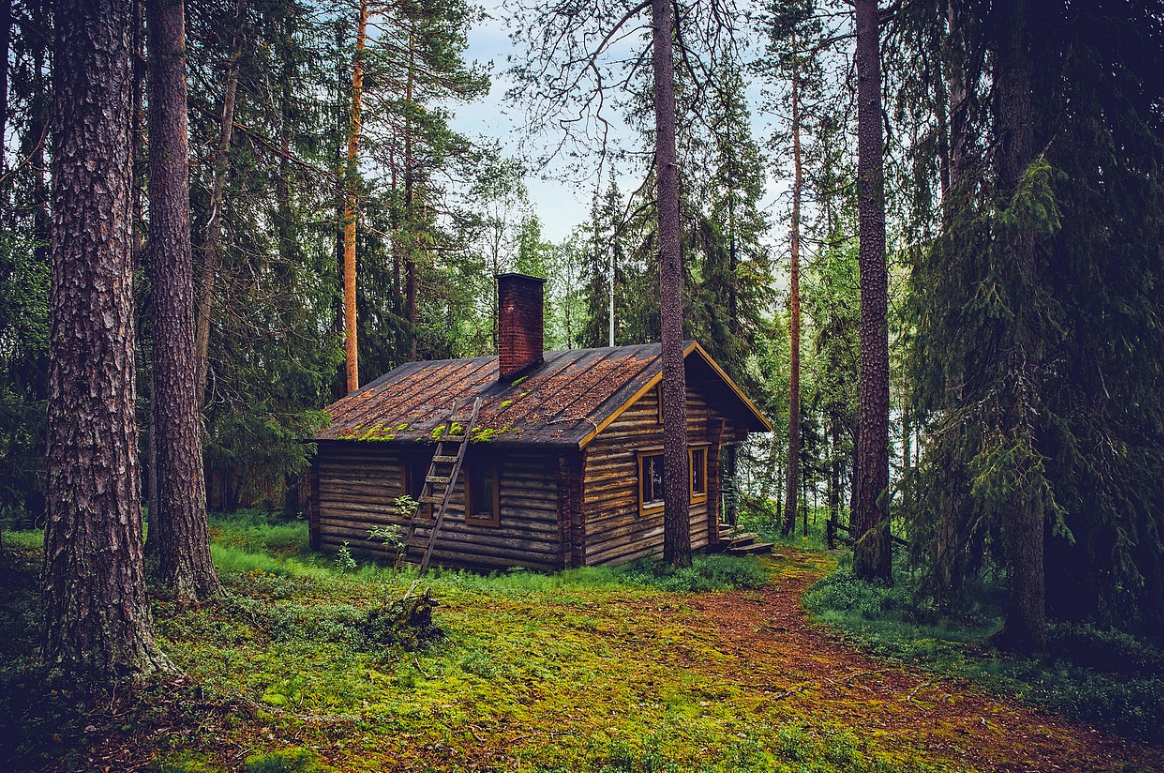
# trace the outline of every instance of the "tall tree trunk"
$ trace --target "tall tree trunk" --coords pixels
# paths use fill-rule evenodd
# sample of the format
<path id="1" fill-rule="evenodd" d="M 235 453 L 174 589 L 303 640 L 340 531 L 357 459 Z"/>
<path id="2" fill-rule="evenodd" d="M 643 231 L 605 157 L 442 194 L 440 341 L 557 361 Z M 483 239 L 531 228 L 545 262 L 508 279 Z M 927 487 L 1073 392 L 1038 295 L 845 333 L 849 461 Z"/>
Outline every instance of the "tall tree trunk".
<path id="1" fill-rule="evenodd" d="M 885 255 L 885 227 L 880 58 L 877 0 L 856 0 L 856 64 L 858 76 L 858 157 L 859 264 L 861 299 L 857 467 L 854 521 L 854 572 L 860 579 L 890 582 L 892 578 L 889 523 L 885 493 L 889 484 L 888 435 L 889 395 L 888 383 L 887 274 Z"/>
<path id="2" fill-rule="evenodd" d="M 790 242 L 790 373 L 789 396 L 788 476 L 787 495 L 781 532 L 786 536 L 794 530 L 797 511 L 797 492 L 800 475 L 800 345 L 801 311 L 800 286 L 800 222 L 803 181 L 801 157 L 800 93 L 799 72 L 794 54 L 791 71 L 792 81 L 792 131 L 794 172 Z"/>
<path id="3" fill-rule="evenodd" d="M 132 0 L 60 0 L 57 6 L 54 64 L 53 203 L 51 258 L 49 403 L 48 408 L 48 520 L 46 525 L 43 576 L 43 647 L 46 663 L 70 673 L 107 681 L 142 677 L 171 667 L 154 642 L 143 564 L 137 434 L 135 416 L 135 372 L 132 279 L 132 115 Z"/>
<path id="4" fill-rule="evenodd" d="M 235 30 L 228 67 L 218 144 L 213 155 L 213 176 L 208 208 L 206 231 L 201 250 L 196 303 L 195 355 L 196 359 L 196 402 L 199 410 L 205 410 L 209 368 L 208 361 L 210 322 L 214 284 L 219 262 L 219 252 L 222 236 L 222 205 L 225 192 L 226 176 L 229 166 L 229 148 L 232 140 L 242 41 L 241 30 Z"/>
<path id="5" fill-rule="evenodd" d="M 683 272 L 680 244 L 679 199 L 675 121 L 672 25 L 670 0 L 652 0 L 652 31 L 656 142 L 655 152 L 660 270 L 660 309 L 662 332 L 662 391 L 664 426 L 664 560 L 676 566 L 691 565 L 685 373 L 684 369 L 682 325 L 682 290 Z"/>
<path id="6" fill-rule="evenodd" d="M 357 206 L 355 183 L 358 178 L 358 155 L 361 126 L 361 111 L 365 52 L 369 6 L 368 0 L 360 0 L 352 79 L 351 108 L 347 149 L 347 187 L 344 210 L 343 255 L 345 355 L 346 388 L 349 393 L 359 389 L 357 331 L 356 232 Z"/>
<path id="7" fill-rule="evenodd" d="M 4 178 L 6 171 L 6 144 L 3 140 L 5 136 L 8 116 L 8 66 L 11 36 L 12 8 L 11 0 L 0 0 L 0 211 L 6 219 L 10 211 L 6 192 L 9 184 Z M 0 229 L 8 226 L 0 221 Z"/>
<path id="8" fill-rule="evenodd" d="M 1025 0 L 1014 0 L 1002 7 L 1001 37 L 994 67 L 999 194 L 1002 201 L 1010 203 L 1029 164 L 1034 160 L 1030 42 Z M 1009 596 L 1006 620 L 1001 639 L 1008 646 L 1025 652 L 1045 647 L 1044 517 L 1036 498 L 1023 488 L 1027 481 L 1038 476 L 1026 458 L 1021 458 L 1014 473 L 1015 489 L 1006 528 Z M 1031 306 L 1036 282 L 1035 239 L 1032 225 L 1019 214 L 1014 225 L 1002 226 L 1006 246 L 1018 275 L 1014 295 L 1017 299 L 1010 350 L 1006 354 L 1006 384 L 1002 414 L 1002 433 L 1014 446 L 1025 447 L 1032 457 L 1038 447 L 1035 410 L 1039 377 L 1034 362 L 1037 352 Z"/>
<path id="9" fill-rule="evenodd" d="M 966 12 L 962 5 L 963 0 L 950 0 L 947 11 L 948 32 L 946 49 L 949 53 L 943 72 L 947 95 L 948 145 L 942 202 L 943 229 L 948 240 L 958 239 L 958 231 L 953 226 L 957 207 L 966 205 L 964 184 L 969 141 L 966 111 L 968 102 L 967 55 L 964 25 Z M 934 559 L 935 573 L 935 595 L 941 604 L 958 603 L 964 595 L 967 571 L 963 547 L 959 544 L 960 518 L 956 497 L 944 497 L 938 515 L 938 528 Z M 961 384 L 948 378 L 943 399 L 945 410 L 953 410 L 962 401 Z"/>
<path id="10" fill-rule="evenodd" d="M 150 272 L 154 344 L 152 403 L 157 422 L 156 445 L 157 512 L 151 514 L 151 528 L 157 530 L 158 579 L 182 600 L 202 600 L 220 590 L 209 548 L 199 414 L 195 388 L 195 365 L 193 295 L 193 267 L 189 214 L 186 48 L 183 0 L 148 0 L 147 7 L 149 46 L 149 124 Z"/>
<path id="11" fill-rule="evenodd" d="M 414 129 L 411 118 L 411 112 L 414 108 L 413 104 L 416 70 L 416 37 L 414 31 L 410 31 L 408 42 L 408 62 L 405 92 L 406 112 L 404 144 L 404 206 L 406 227 L 409 231 L 405 261 L 405 316 L 408 324 L 407 332 L 409 359 L 413 361 L 417 360 L 417 325 L 418 321 L 417 298 L 417 271 L 416 256 L 419 250 L 417 236 L 419 231 L 417 218 L 418 212 L 413 135 Z"/>

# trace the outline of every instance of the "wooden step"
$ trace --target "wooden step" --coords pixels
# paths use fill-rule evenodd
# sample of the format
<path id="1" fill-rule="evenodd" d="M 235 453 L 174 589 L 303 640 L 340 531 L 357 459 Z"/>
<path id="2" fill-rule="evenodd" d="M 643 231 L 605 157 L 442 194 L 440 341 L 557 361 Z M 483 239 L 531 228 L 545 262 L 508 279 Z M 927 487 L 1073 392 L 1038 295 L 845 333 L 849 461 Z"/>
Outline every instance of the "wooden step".
<path id="1" fill-rule="evenodd" d="M 434 484 L 447 484 L 451 481 L 451 477 L 445 476 L 441 476 L 431 475 L 426 477 L 426 482 Z"/>
<path id="2" fill-rule="evenodd" d="M 753 543 L 729 547 L 725 552 L 731 555 L 753 555 L 758 554 L 771 553 L 773 547 L 773 543 L 761 543 L 751 542 Z"/>
<path id="3" fill-rule="evenodd" d="M 753 543 L 758 539 L 756 533 L 735 533 L 726 535 L 726 540 L 730 547 L 739 547 Z M 725 535 L 721 535 L 721 541 L 725 541 Z"/>
<path id="4" fill-rule="evenodd" d="M 456 456 L 435 455 L 432 460 L 434 463 L 447 464 L 452 464 L 456 462 L 457 458 Z"/>
<path id="5" fill-rule="evenodd" d="M 430 504 L 439 505 L 443 500 L 443 496 L 422 496 L 417 500 L 422 504 Z"/>

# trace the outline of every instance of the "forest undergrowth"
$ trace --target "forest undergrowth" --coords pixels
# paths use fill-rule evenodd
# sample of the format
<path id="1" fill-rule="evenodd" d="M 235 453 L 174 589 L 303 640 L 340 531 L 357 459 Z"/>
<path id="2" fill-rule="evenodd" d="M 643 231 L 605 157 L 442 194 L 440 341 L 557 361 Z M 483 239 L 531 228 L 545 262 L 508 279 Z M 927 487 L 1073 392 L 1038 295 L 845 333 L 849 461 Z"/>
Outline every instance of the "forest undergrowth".
<path id="1" fill-rule="evenodd" d="M 367 560 L 309 553 L 304 525 L 246 513 L 212 519 L 214 557 L 227 592 L 216 602 L 183 606 L 157 595 L 153 605 L 158 642 L 182 674 L 139 690 L 87 697 L 56 680 L 36 662 L 38 534 L 4 534 L 0 713 L 0 758 L 16 770 L 223 771 L 496 770 L 546 771 L 971 771 L 1043 769 L 1068 760 L 1075 770 L 1146 771 L 1164 763 L 1160 748 L 1109 737 L 987 694 L 965 679 L 949 680 L 924 659 L 885 649 L 888 659 L 855 652 L 850 641 L 875 650 L 875 639 L 845 632 L 844 639 L 809 621 L 799 601 L 803 592 L 836 567 L 836 556 L 781 546 L 772 559 L 701 557 L 690 571 L 670 572 L 648 563 L 545 574 L 517 571 L 489 575 L 444 571 L 422 579 Z M 388 610 L 404 597 L 431 594 L 432 614 L 413 626 L 394 627 Z M 837 625 L 824 609 L 845 610 L 843 572 L 807 594 L 815 613 Z M 856 617 L 868 599 L 848 610 Z"/>

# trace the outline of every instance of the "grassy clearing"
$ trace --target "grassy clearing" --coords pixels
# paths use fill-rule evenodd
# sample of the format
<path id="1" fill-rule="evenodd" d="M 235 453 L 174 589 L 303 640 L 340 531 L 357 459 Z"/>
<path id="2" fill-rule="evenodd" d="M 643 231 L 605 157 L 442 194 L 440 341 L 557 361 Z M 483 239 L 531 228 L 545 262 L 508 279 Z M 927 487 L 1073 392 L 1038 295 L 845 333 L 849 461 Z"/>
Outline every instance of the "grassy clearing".
<path id="1" fill-rule="evenodd" d="M 1002 592 L 983 588 L 976 602 L 955 621 L 943 615 L 931 604 L 912 596 L 904 579 L 892 588 L 881 588 L 857 581 L 846 567 L 821 580 L 805 594 L 804 603 L 814 618 L 835 628 L 866 650 L 891 661 L 919 665 L 944 676 L 970 679 L 993 690 L 1082 721 L 1106 727 L 1128 737 L 1164 743 L 1164 650 L 1146 640 L 1120 632 L 1083 625 L 1050 624 L 1048 653 L 1041 658 L 1015 658 L 999 654 L 985 642 L 1002 628 Z"/>
<path id="2" fill-rule="evenodd" d="M 518 570 L 488 575 L 446 571 L 423 578 L 362 559 L 355 566 L 307 551 L 305 524 L 244 513 L 212 520 L 213 553 L 227 592 L 212 604 L 179 605 L 155 596 L 155 633 L 185 678 L 122 695 L 87 698 L 52 680 L 35 662 L 37 537 L 5 535 L 3 620 L 10 635 L 0 643 L 0 761 L 15 770 L 138 769 L 157 772 L 459 770 L 639 772 L 790 771 L 801 773 L 978 770 L 955 739 L 925 736 L 907 722 L 881 721 L 869 727 L 869 692 L 854 693 L 835 705 L 820 702 L 833 692 L 868 688 L 844 679 L 877 666 L 816 660 L 835 656 L 823 640 L 811 643 L 820 650 L 782 652 L 773 635 L 806 647 L 791 628 L 767 611 L 776 597 L 793 603 L 806 582 L 833 567 L 833 557 L 803 552 L 775 561 L 704 556 L 689 571 L 673 572 L 647 562 L 614 568 L 591 568 L 546 575 Z M 427 586 L 437 606 L 429 627 L 406 635 L 384 623 L 389 606 Z M 891 713 L 914 707 L 899 697 L 911 690 L 895 685 Z"/>

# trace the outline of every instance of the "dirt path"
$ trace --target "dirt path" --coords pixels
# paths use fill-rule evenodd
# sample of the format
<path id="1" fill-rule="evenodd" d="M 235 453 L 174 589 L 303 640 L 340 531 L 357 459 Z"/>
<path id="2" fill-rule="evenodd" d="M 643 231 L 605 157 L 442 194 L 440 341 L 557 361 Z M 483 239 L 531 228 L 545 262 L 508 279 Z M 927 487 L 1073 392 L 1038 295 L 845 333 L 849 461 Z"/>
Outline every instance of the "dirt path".
<path id="1" fill-rule="evenodd" d="M 874 660 L 849 648 L 834 635 L 811 623 L 800 603 L 801 592 L 820 576 L 806 567 L 804 572 L 794 572 L 761 591 L 701 595 L 692 600 L 692 635 L 713 637 L 737 665 L 731 678 L 741 685 L 768 693 L 767 710 L 792 717 L 813 717 L 849 725 L 890 746 L 905 743 L 940 758 L 967 763 L 978 769 L 1005 771 L 1164 771 L 1164 754 L 1159 750 L 1112 738 L 1096 730 L 1057 719 L 1011 701 L 990 697 L 971 684 L 939 679 Z M 805 561 L 797 553 L 785 553 L 779 559 L 794 563 Z"/>

